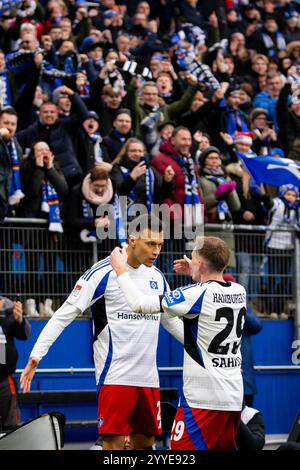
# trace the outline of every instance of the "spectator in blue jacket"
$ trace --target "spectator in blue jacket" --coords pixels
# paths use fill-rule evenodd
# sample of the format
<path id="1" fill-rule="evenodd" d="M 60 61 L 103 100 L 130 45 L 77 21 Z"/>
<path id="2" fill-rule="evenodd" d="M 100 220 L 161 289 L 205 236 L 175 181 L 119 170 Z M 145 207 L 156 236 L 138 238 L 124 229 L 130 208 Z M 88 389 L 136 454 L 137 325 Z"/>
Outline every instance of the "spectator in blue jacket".
<path id="1" fill-rule="evenodd" d="M 268 119 L 274 123 L 276 132 L 278 129 L 276 111 L 277 104 L 280 92 L 284 84 L 283 82 L 282 75 L 278 72 L 269 72 L 267 76 L 267 89 L 255 95 L 253 102 L 253 107 L 263 108 L 268 111 Z"/>

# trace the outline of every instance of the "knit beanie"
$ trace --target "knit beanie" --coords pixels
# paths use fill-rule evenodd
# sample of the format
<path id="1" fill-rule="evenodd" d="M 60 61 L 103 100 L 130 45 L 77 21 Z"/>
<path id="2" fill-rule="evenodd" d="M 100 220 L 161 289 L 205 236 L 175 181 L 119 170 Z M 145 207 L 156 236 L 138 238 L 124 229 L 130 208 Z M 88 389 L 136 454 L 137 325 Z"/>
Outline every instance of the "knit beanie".
<path id="1" fill-rule="evenodd" d="M 198 159 L 198 164 L 203 167 L 205 163 L 205 159 L 209 156 L 208 155 L 215 152 L 216 153 L 220 156 L 221 154 L 220 150 L 216 147 L 212 146 L 210 146 L 208 147 L 202 151 Z"/>

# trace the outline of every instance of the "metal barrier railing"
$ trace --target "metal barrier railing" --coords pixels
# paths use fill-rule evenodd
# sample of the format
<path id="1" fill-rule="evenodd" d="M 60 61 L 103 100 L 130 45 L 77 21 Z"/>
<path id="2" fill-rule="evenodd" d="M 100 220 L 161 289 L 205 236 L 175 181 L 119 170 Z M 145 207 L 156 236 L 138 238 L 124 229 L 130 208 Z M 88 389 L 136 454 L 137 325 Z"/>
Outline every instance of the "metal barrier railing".
<path id="1" fill-rule="evenodd" d="M 7 219 L 0 230 L 1 243 L 0 248 L 0 267 L 1 271 L 0 286 L 0 292 L 7 297 L 14 298 L 19 295 L 22 301 L 33 297 L 36 301 L 37 306 L 47 298 L 53 299 L 53 307 L 56 308 L 63 302 L 78 278 L 93 262 L 93 256 L 92 247 L 88 244 L 81 243 L 78 235 L 66 230 L 61 237 L 47 230 L 48 221 L 19 219 Z"/>
<path id="2" fill-rule="evenodd" d="M 69 368 L 49 368 L 45 369 L 39 368 L 37 369 L 36 374 L 71 374 L 69 375 L 78 374 L 84 374 L 82 373 L 88 374 L 95 373 L 95 368 L 75 368 L 71 367 Z M 300 365 L 265 365 L 257 365 L 253 367 L 257 371 L 274 371 L 272 372 L 281 371 L 300 371 Z M 183 366 L 177 366 L 175 367 L 158 367 L 158 372 L 163 372 L 172 373 L 183 372 Z M 18 369 L 14 372 L 17 374 L 21 374 L 24 369 Z"/>
<path id="3" fill-rule="evenodd" d="M 245 286 L 248 300 L 255 310 L 268 317 L 271 313 L 285 313 L 289 316 L 294 317 L 295 332 L 294 337 L 300 340 L 300 249 L 299 230 L 285 227 L 273 228 L 266 226 L 232 225 L 206 224 L 205 229 L 205 234 L 215 234 L 226 241 L 231 247 L 234 254 L 234 265 L 230 269 L 231 273 L 235 275 L 238 282 Z M 265 243 L 271 236 L 274 243 Z M 275 247 L 270 249 L 270 245 Z"/>
<path id="4" fill-rule="evenodd" d="M 294 249 L 295 245 L 295 231 L 284 229 L 271 230 L 264 226 L 250 226 L 244 225 L 226 226 L 220 230 L 220 225 L 215 224 L 205 226 L 205 234 L 216 234 L 227 242 L 232 250 L 232 257 L 228 271 L 235 276 L 237 281 L 245 287 L 249 301 L 255 309 L 262 313 L 268 314 L 275 313 L 279 314 L 283 313 L 290 314 L 295 310 L 295 285 L 293 278 L 295 267 Z M 276 236 L 275 242 L 271 244 L 274 248 L 266 247 L 266 239 L 272 239 Z M 286 248 L 288 239 L 290 248 Z"/>
<path id="5" fill-rule="evenodd" d="M 35 298 L 37 305 L 46 298 L 53 298 L 53 309 L 57 308 L 65 299 L 82 273 L 94 263 L 108 255 L 115 245 L 115 240 L 107 240 L 90 243 L 82 243 L 78 234 L 66 228 L 62 236 L 48 232 L 48 221 L 41 219 L 6 219 L 0 229 L 0 293 L 14 299 L 18 293 L 21 300 Z M 296 338 L 300 338 L 300 254 L 299 239 L 296 231 L 283 228 L 271 231 L 268 227 L 262 226 L 206 224 L 204 234 L 218 236 L 226 241 L 233 252 L 228 270 L 246 289 L 249 301 L 255 310 L 262 314 L 268 315 L 274 312 L 279 314 L 283 312 L 295 317 Z M 156 264 L 164 273 L 172 289 L 192 281 L 185 276 L 173 272 L 173 260 L 182 257 L 183 253 L 190 249 L 183 240 L 168 239 Z M 277 237 L 277 248 L 265 249 L 266 233 Z M 287 239 L 290 243 L 290 249 L 286 249 Z"/>

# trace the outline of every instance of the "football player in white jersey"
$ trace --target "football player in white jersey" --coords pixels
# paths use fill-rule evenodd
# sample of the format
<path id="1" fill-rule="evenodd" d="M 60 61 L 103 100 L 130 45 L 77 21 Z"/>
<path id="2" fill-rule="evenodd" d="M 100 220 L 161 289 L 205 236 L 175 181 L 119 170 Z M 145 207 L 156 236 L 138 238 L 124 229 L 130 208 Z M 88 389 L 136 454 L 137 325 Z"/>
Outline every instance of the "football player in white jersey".
<path id="1" fill-rule="evenodd" d="M 235 437 L 239 424 L 243 398 L 243 386 L 241 372 L 241 363 L 240 344 L 246 310 L 246 291 L 240 284 L 223 281 L 223 273 L 229 261 L 230 250 L 222 240 L 216 237 L 197 237 L 191 260 L 186 257 L 175 262 L 174 267 L 175 271 L 191 275 L 193 280 L 198 282 L 179 288 L 160 297 L 157 295 L 146 297 L 134 287 L 126 269 L 126 252 L 117 248 L 111 253 L 110 261 L 118 276 L 119 284 L 131 308 L 136 312 L 149 314 L 162 311 L 169 315 L 183 317 L 184 327 L 184 342 L 183 393 L 180 400 L 171 435 L 171 450 L 227 450 L 236 448 Z"/>
<path id="2" fill-rule="evenodd" d="M 131 310 L 119 286 L 115 272 L 106 258 L 96 264 L 82 275 L 64 304 L 56 311 L 43 330 L 34 346 L 27 364 L 21 376 L 21 389 L 25 392 L 29 391 L 31 382 L 39 362 L 66 326 L 74 320 L 78 314 L 91 307 L 94 324 L 94 355 L 98 400 L 98 430 L 103 439 L 103 450 L 119 450 L 124 448 L 125 436 L 130 435 L 133 449 L 150 448 L 154 443 L 154 436 L 161 434 L 159 379 L 156 362 L 156 356 L 160 318 L 155 314 L 137 314 Z M 168 292 L 169 288 L 164 276 L 153 264 L 159 255 L 163 244 L 163 231 L 159 220 L 152 216 L 140 216 L 141 231 L 134 230 L 128 235 L 127 262 L 127 269 L 134 287 L 147 296 L 155 292 L 160 296 Z M 161 319 L 163 326 L 179 340 L 183 343 L 183 322 L 179 319 L 163 315 Z"/>

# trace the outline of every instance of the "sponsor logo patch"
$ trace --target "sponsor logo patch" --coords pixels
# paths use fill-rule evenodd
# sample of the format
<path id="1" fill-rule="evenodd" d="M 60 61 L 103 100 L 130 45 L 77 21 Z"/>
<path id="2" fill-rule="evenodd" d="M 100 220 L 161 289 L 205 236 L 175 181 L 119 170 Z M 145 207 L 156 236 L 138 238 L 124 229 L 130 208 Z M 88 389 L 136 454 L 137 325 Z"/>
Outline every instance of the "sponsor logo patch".
<path id="1" fill-rule="evenodd" d="M 184 301 L 185 299 L 185 298 L 182 291 L 179 289 L 177 289 L 173 291 L 165 294 L 164 298 L 166 302 L 168 307 L 178 304 Z"/>

